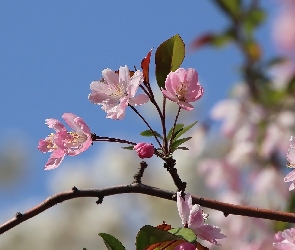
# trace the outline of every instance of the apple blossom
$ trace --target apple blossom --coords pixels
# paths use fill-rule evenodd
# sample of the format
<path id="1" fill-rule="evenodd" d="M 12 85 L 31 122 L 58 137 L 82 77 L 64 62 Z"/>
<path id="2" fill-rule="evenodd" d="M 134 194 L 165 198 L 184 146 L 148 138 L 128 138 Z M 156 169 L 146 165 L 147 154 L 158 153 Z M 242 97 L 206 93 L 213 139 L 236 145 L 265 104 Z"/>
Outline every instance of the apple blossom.
<path id="1" fill-rule="evenodd" d="M 123 119 L 125 115 L 125 110 L 128 105 L 129 104 L 133 106 L 145 104 L 150 98 L 145 94 L 140 94 L 136 96 L 135 95 L 139 85 L 143 82 L 143 77 L 142 72 L 138 70 L 130 77 L 130 73 L 127 66 L 123 67 L 120 67 L 118 74 L 114 71 L 110 69 L 103 69 L 102 74 L 103 78 L 99 81 L 94 81 L 90 84 L 90 88 L 93 92 L 89 94 L 88 98 L 92 103 L 102 105 L 102 109 L 107 113 L 107 118 L 116 119 Z"/>
<path id="2" fill-rule="evenodd" d="M 192 198 L 190 194 L 186 194 L 184 200 L 181 196 L 181 192 L 177 192 L 177 205 L 179 214 L 182 220 L 183 227 L 187 227 L 194 231 L 195 234 L 200 238 L 208 241 L 216 245 L 219 245 L 215 239 L 222 239 L 227 237 L 223 233 L 222 235 L 220 227 L 214 226 L 208 224 L 204 224 L 204 221 L 207 219 L 208 215 L 204 214 L 200 206 L 196 204 L 192 206 Z"/>
<path id="3" fill-rule="evenodd" d="M 154 146 L 152 144 L 146 143 L 137 143 L 139 144 L 135 145 L 133 149 L 136 150 L 137 153 L 139 157 L 143 159 L 146 158 L 151 158 L 153 156 L 154 152 Z"/>
<path id="4" fill-rule="evenodd" d="M 179 68 L 174 72 L 170 72 L 167 77 L 165 83 L 165 89 L 162 88 L 162 92 L 166 97 L 172 101 L 177 103 L 182 109 L 189 111 L 195 108 L 188 102 L 194 102 L 201 98 L 204 92 L 203 88 L 198 81 L 198 74 L 196 70 L 192 68 L 187 69 Z"/>
<path id="5" fill-rule="evenodd" d="M 278 232 L 274 237 L 275 242 L 273 244 L 274 248 L 280 250 L 294 250 L 295 248 L 295 228 L 290 228 L 292 229 L 287 229 L 281 232 Z"/>
<path id="6" fill-rule="evenodd" d="M 62 161 L 65 155 L 75 156 L 81 153 L 90 147 L 92 143 L 91 133 L 89 128 L 82 118 L 78 117 L 71 113 L 64 113 L 62 116 L 66 122 L 74 131 L 68 132 L 64 125 L 59 121 L 55 119 L 51 118 L 45 120 L 48 127 L 54 129 L 56 133 L 52 133 L 44 139 L 39 141 L 38 149 L 44 153 L 48 152 L 52 152 L 51 156 L 45 165 L 45 170 L 50 170 L 58 167 Z"/>

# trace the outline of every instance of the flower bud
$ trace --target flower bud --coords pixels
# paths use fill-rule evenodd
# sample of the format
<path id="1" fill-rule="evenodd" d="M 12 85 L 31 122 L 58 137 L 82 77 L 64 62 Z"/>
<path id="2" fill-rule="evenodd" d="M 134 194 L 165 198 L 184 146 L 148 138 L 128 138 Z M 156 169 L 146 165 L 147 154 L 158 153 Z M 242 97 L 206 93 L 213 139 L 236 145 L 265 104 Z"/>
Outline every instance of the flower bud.
<path id="1" fill-rule="evenodd" d="M 137 153 L 139 157 L 143 159 L 144 158 L 151 158 L 153 156 L 154 152 L 154 146 L 152 144 L 146 143 L 139 143 L 132 149 L 136 150 Z"/>

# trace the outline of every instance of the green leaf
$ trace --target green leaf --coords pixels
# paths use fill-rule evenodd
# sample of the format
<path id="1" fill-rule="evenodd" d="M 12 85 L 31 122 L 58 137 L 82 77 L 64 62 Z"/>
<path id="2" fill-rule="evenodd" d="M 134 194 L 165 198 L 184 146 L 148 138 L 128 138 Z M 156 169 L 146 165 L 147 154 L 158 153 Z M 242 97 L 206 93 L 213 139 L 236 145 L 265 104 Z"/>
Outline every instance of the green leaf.
<path id="1" fill-rule="evenodd" d="M 161 87 L 159 88 L 164 87 L 165 81 L 168 74 L 172 71 L 174 71 L 178 69 L 182 63 L 184 59 L 185 55 L 185 45 L 183 41 L 180 36 L 177 34 L 176 35 L 165 41 L 158 47 L 155 53 L 155 61 L 156 67 L 155 72 L 158 86 Z"/>
<path id="2" fill-rule="evenodd" d="M 109 234 L 103 233 L 99 233 L 98 235 L 102 237 L 106 246 L 108 250 L 125 250 L 125 248 L 120 241 L 113 236 Z"/>
<path id="3" fill-rule="evenodd" d="M 182 135 L 192 128 L 197 122 L 197 121 L 187 126 L 183 127 L 181 131 L 179 131 L 173 140 L 174 141 L 175 141 Z"/>
<path id="4" fill-rule="evenodd" d="M 125 146 L 127 147 L 122 147 L 122 149 L 133 150 L 134 148 L 134 146 Z"/>
<path id="5" fill-rule="evenodd" d="M 163 139 L 163 138 L 158 132 L 154 131 L 154 132 L 155 133 L 153 134 L 150 130 L 146 130 L 142 132 L 141 131 L 140 135 L 148 137 L 150 137 L 155 136 L 153 135 L 155 134 L 158 138 Z"/>
<path id="6" fill-rule="evenodd" d="M 147 225 L 145 225 L 145 226 L 141 228 L 137 235 L 136 240 L 136 250 L 143 250 L 147 248 L 149 246 L 155 243 L 157 243 L 174 240 L 182 240 L 181 238 L 168 232 L 158 228 Z"/>
<path id="7" fill-rule="evenodd" d="M 174 141 L 171 146 L 171 151 L 174 152 L 178 147 L 179 146 L 185 142 L 191 139 L 193 137 L 186 137 L 188 138 L 184 138 Z"/>
<path id="8" fill-rule="evenodd" d="M 195 234 L 191 229 L 187 228 L 173 228 L 168 231 L 169 232 L 182 238 L 187 241 L 191 243 L 195 243 L 195 242 L 197 238 Z"/>
<path id="9" fill-rule="evenodd" d="M 241 0 L 214 0 L 214 1 L 226 15 L 232 18 L 232 19 L 236 19 L 238 16 L 240 12 L 241 4 Z"/>
<path id="10" fill-rule="evenodd" d="M 250 11 L 252 12 L 247 13 L 246 16 L 246 17 L 243 23 L 246 31 L 249 36 L 251 36 L 255 28 L 256 28 L 265 20 L 266 16 L 266 14 L 264 10 L 262 9 L 254 9 Z"/>
<path id="11" fill-rule="evenodd" d="M 179 131 L 183 128 L 184 124 L 176 124 L 174 131 L 174 135 L 177 135 L 175 134 L 179 133 Z M 169 130 L 167 137 L 167 140 L 171 140 L 170 139 L 172 135 L 173 127 Z"/>

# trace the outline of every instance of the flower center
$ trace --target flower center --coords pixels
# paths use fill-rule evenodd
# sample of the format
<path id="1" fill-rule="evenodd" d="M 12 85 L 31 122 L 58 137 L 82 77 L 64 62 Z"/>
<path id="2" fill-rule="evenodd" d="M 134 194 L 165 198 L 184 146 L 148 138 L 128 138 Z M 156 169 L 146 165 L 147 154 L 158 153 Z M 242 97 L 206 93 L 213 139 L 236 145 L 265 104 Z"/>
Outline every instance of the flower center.
<path id="1" fill-rule="evenodd" d="M 186 97 L 188 90 L 187 86 L 189 84 L 186 82 L 180 82 L 180 86 L 176 88 L 176 94 L 179 100 L 182 101 L 186 101 L 185 95 Z"/>
<path id="2" fill-rule="evenodd" d="M 71 131 L 73 132 L 68 132 L 68 136 L 69 135 L 66 139 L 65 145 L 66 143 L 67 147 L 73 147 L 77 148 L 78 147 L 87 140 L 87 135 L 85 134 L 83 134 L 75 132 Z"/>
<path id="3" fill-rule="evenodd" d="M 53 133 L 52 133 L 46 137 L 45 140 L 47 144 L 46 145 L 47 148 L 51 150 L 54 150 L 58 148 L 56 144 L 54 142 L 54 138 L 55 134 Z"/>

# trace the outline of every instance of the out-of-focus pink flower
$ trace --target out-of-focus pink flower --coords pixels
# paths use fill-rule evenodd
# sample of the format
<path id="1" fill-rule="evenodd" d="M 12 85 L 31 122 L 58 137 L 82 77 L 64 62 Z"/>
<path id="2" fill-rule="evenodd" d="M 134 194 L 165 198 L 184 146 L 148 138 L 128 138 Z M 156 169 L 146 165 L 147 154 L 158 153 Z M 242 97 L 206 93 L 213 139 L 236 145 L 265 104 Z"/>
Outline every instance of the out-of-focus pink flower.
<path id="1" fill-rule="evenodd" d="M 48 152 L 52 152 L 51 156 L 45 165 L 45 170 L 50 170 L 58 167 L 62 161 L 65 155 L 75 156 L 81 153 L 90 147 L 92 143 L 91 133 L 89 128 L 82 118 L 78 117 L 71 113 L 64 113 L 62 116 L 66 122 L 74 131 L 68 132 L 64 125 L 59 121 L 55 119 L 51 118 L 45 120 L 48 127 L 54 129 L 56 133 L 52 133 L 44 139 L 40 140 L 38 146 L 39 150 L 44 153 Z"/>
<path id="2" fill-rule="evenodd" d="M 148 96 L 144 94 L 140 94 L 135 97 L 135 94 L 137 90 L 139 85 L 143 82 L 143 77 L 142 72 L 138 70 L 130 77 L 130 73 L 127 66 L 123 67 L 120 67 L 118 74 L 110 69 L 104 69 L 102 72 L 103 79 L 99 81 L 94 81 L 90 84 L 90 88 L 93 92 L 89 94 L 88 99 L 95 104 L 102 105 L 102 109 L 107 113 L 107 118 L 116 119 L 123 119 L 125 115 L 125 110 L 128 105 L 129 104 L 133 106 L 145 104 L 149 100 Z"/>
<path id="3" fill-rule="evenodd" d="M 295 168 L 295 137 L 293 136 L 291 136 L 290 143 L 291 141 L 287 154 L 288 166 L 292 168 Z M 291 171 L 293 172 L 288 173 L 286 177 L 284 179 L 285 182 L 292 182 L 289 188 L 289 191 L 293 190 L 295 187 L 295 170 Z"/>
<path id="4" fill-rule="evenodd" d="M 186 194 L 184 200 L 181 196 L 181 192 L 177 192 L 177 205 L 179 214 L 182 220 L 183 226 L 192 229 L 197 236 L 202 239 L 210 242 L 216 245 L 219 245 L 215 239 L 221 239 L 226 238 L 226 235 L 222 234 L 220 228 L 216 226 L 209 225 L 204 223 L 208 216 L 207 214 L 204 214 L 200 206 L 196 204 L 192 206 L 192 199 L 190 194 Z"/>
<path id="5" fill-rule="evenodd" d="M 278 232 L 274 237 L 274 241 L 273 245 L 275 249 L 282 250 L 295 250 L 295 228 L 290 228 L 292 229 L 287 229 L 281 232 Z"/>
<path id="6" fill-rule="evenodd" d="M 175 72 L 170 72 L 167 77 L 165 83 L 165 89 L 162 89 L 162 93 L 169 99 L 174 102 L 176 102 L 182 108 L 189 111 L 195 108 L 188 102 L 194 102 L 201 98 L 204 93 L 204 89 L 203 88 L 198 81 L 198 74 L 195 69 L 190 68 L 186 70 L 182 68 L 178 68 Z"/>
<path id="7" fill-rule="evenodd" d="M 136 150 L 137 153 L 139 157 L 143 159 L 144 158 L 151 158 L 153 156 L 154 152 L 154 146 L 152 144 L 146 143 L 137 143 L 139 144 L 135 145 L 133 149 Z"/>
<path id="8" fill-rule="evenodd" d="M 195 250 L 197 249 L 195 245 L 191 243 L 187 242 L 185 243 L 183 243 L 175 247 L 174 250 Z"/>
<path id="9" fill-rule="evenodd" d="M 287 52 L 294 52 L 295 50 L 295 28 L 294 24 L 295 20 L 295 5 L 294 0 L 284 0 L 286 1 L 281 1 L 282 3 L 282 7 L 280 12 L 275 21 L 274 25 L 273 34 L 275 42 L 276 42 L 281 49 Z"/>

